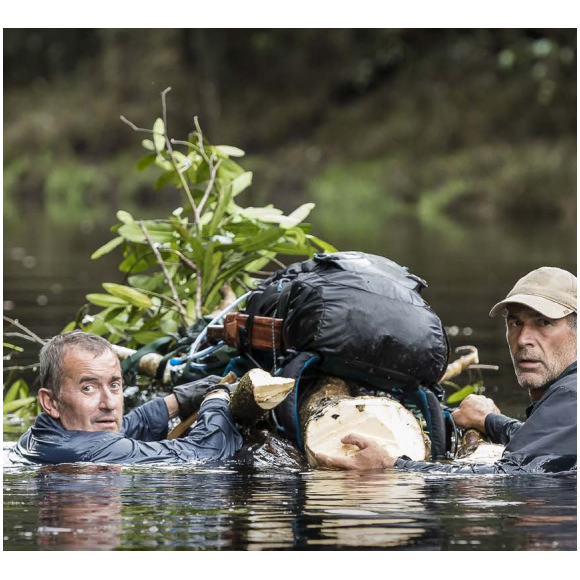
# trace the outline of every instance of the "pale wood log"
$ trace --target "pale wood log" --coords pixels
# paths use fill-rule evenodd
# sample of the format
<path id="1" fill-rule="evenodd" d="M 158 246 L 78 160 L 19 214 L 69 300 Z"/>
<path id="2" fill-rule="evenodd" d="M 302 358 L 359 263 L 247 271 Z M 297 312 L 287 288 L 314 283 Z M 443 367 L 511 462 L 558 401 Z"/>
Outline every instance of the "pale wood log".
<path id="1" fill-rule="evenodd" d="M 473 346 L 461 347 L 462 349 L 470 349 L 469 354 L 463 356 L 448 365 L 446 372 L 439 382 L 442 383 L 451 379 L 460 374 L 464 370 L 470 366 L 479 363 L 478 352 L 477 348 Z"/>
<path id="2" fill-rule="evenodd" d="M 230 408 L 235 419 L 245 426 L 251 426 L 265 416 L 267 412 L 283 401 L 292 390 L 295 383 L 294 379 L 283 377 L 274 377 L 262 369 L 256 368 L 247 372 L 242 378 L 231 396 Z"/>
<path id="3" fill-rule="evenodd" d="M 155 377 L 160 363 L 164 356 L 158 353 L 149 353 L 141 357 L 138 364 L 138 369 L 139 373 L 149 377 Z M 120 361 L 124 360 L 135 354 L 136 350 L 121 346 L 112 344 L 113 349 Z M 170 371 L 171 367 L 167 364 L 161 382 L 168 385 L 171 381 Z"/>
<path id="4" fill-rule="evenodd" d="M 430 456 L 430 443 L 428 437 L 423 433 L 420 423 L 412 413 L 397 401 L 384 397 L 351 397 L 353 385 L 335 377 L 324 377 L 315 384 L 301 406 L 299 415 L 302 429 L 305 450 L 309 464 L 315 468 L 317 464 L 315 453 L 322 453 L 334 457 L 346 457 L 359 451 L 358 446 L 342 444 L 341 439 L 351 433 L 362 435 L 375 441 L 395 456 L 405 455 L 415 460 L 424 460 Z"/>

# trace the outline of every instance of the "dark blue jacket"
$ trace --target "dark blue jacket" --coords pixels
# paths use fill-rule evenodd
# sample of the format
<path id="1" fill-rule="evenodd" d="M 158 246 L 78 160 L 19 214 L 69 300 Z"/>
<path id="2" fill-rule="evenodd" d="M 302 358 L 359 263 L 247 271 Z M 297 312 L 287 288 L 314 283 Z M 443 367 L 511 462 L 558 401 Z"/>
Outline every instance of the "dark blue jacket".
<path id="1" fill-rule="evenodd" d="M 577 458 L 577 363 L 575 362 L 566 369 L 548 388 L 540 399 L 526 409 L 527 419 L 524 423 L 500 414 L 489 414 L 485 421 L 485 430 L 492 442 L 507 445 L 502 458 L 493 465 L 452 465 L 410 461 L 403 458 L 398 458 L 395 467 L 417 471 L 485 474 L 490 473 L 516 474 L 521 473 L 550 473 L 576 470 Z"/>
<path id="2" fill-rule="evenodd" d="M 220 399 L 212 399 L 202 403 L 197 422 L 186 438 L 167 440 L 169 414 L 165 401 L 160 397 L 142 405 L 124 416 L 120 433 L 67 430 L 60 423 L 44 413 L 39 414 L 33 426 L 19 439 L 14 451 L 16 455 L 30 461 L 49 464 L 83 462 L 121 463 L 128 464 L 158 462 L 180 462 L 224 460 L 230 458 L 241 448 L 242 439 L 233 422 L 228 403 Z"/>

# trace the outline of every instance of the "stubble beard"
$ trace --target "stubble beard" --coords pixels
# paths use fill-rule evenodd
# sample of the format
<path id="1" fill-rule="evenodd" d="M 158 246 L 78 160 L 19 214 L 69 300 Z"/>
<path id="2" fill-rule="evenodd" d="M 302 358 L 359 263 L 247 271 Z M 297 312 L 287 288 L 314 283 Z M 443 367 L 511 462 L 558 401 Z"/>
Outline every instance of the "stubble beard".
<path id="1" fill-rule="evenodd" d="M 562 373 L 576 358 L 576 341 L 570 341 L 561 346 L 563 348 L 553 353 L 551 361 L 541 360 L 542 367 L 535 372 L 528 372 L 518 367 L 516 357 L 510 352 L 514 369 L 519 385 L 531 392 L 543 389 L 550 383 L 556 380 Z M 532 352 L 522 349 L 516 353 L 518 358 L 535 358 Z"/>

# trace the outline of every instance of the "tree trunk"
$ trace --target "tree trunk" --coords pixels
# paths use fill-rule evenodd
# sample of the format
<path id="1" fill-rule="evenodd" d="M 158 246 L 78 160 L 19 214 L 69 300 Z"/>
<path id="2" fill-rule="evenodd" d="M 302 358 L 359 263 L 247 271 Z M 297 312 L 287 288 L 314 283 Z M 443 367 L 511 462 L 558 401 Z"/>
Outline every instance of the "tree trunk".
<path id="1" fill-rule="evenodd" d="M 309 464 L 315 468 L 317 464 L 315 454 L 320 452 L 335 457 L 346 457 L 359 451 L 357 446 L 342 444 L 341 439 L 349 433 L 355 433 L 374 440 L 395 456 L 405 455 L 414 460 L 423 460 L 430 457 L 430 443 L 428 437 L 424 434 L 418 421 L 413 414 L 397 401 L 384 397 L 351 397 L 353 385 L 335 377 L 324 377 L 318 381 L 301 405 L 300 410 L 300 421 L 302 429 L 305 450 Z"/>

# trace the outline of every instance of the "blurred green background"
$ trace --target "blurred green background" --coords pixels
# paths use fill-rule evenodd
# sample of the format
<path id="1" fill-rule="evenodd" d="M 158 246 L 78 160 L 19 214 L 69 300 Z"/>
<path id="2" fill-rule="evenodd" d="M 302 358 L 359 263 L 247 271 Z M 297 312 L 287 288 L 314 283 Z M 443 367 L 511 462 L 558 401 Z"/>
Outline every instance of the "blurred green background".
<path id="1" fill-rule="evenodd" d="M 508 291 L 518 277 L 543 264 L 576 270 L 576 29 L 227 29 L 8 29 L 4 31 L 4 309 L 44 337 L 58 332 L 74 315 L 88 292 L 98 292 L 102 281 L 121 281 L 116 254 L 91 263 L 88 256 L 111 236 L 108 229 L 120 207 L 140 217 L 163 217 L 182 202 L 174 189 L 154 190 L 155 169 L 138 172 L 134 166 L 142 153 L 139 136 L 119 120 L 120 114 L 147 128 L 161 112 L 159 92 L 171 85 L 168 101 L 169 133 L 186 139 L 196 114 L 211 143 L 234 145 L 247 151 L 241 165 L 254 172 L 253 186 L 238 199 L 241 205 L 273 204 L 289 212 L 308 200 L 318 204 L 310 217 L 314 233 L 343 250 L 361 250 L 385 255 L 407 266 L 431 284 L 424 296 L 450 329 L 452 344 L 477 343 L 488 362 L 503 362 L 508 368 L 504 381 L 512 380 L 500 322 L 487 319 L 488 309 Z"/>

